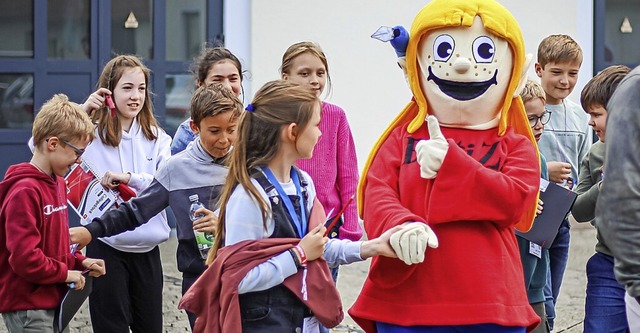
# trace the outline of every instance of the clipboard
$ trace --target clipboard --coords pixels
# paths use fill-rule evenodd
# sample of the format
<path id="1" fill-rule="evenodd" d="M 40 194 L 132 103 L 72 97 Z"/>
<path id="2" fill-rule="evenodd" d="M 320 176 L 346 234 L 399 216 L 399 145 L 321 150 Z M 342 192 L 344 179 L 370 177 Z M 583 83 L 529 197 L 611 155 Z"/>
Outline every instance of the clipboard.
<path id="1" fill-rule="evenodd" d="M 88 271 L 85 274 L 85 287 L 81 290 L 69 289 L 64 296 L 60 305 L 56 310 L 54 320 L 54 325 L 58 330 L 58 332 L 62 332 L 69 324 L 82 305 L 92 292 L 93 277 L 88 275 Z"/>
<path id="2" fill-rule="evenodd" d="M 73 210 L 77 213 L 81 220 L 82 225 L 89 224 L 95 217 L 100 217 L 113 206 L 123 203 L 136 196 L 135 192 L 125 184 L 119 183 L 115 189 L 109 189 L 102 186 L 100 182 L 100 178 L 88 161 L 84 160 L 79 164 L 75 164 L 68 173 L 64 177 L 67 184 L 67 201 Z"/>
<path id="3" fill-rule="evenodd" d="M 540 179 L 540 198 L 544 203 L 542 213 L 535 218 L 532 228 L 527 232 L 515 231 L 516 235 L 520 236 L 528 240 L 545 248 L 550 248 L 556 236 L 560 226 L 570 211 L 573 204 L 577 197 L 576 193 L 557 184 L 548 181 L 544 179 Z"/>

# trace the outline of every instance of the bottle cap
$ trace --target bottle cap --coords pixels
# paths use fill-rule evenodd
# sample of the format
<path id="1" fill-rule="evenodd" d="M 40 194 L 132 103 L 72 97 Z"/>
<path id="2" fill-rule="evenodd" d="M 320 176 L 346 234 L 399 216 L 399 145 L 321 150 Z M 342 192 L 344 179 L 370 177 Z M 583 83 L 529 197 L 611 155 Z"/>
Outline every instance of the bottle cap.
<path id="1" fill-rule="evenodd" d="M 194 195 L 190 195 L 189 198 L 190 202 L 194 202 L 199 200 L 199 195 L 197 194 L 192 194 Z"/>

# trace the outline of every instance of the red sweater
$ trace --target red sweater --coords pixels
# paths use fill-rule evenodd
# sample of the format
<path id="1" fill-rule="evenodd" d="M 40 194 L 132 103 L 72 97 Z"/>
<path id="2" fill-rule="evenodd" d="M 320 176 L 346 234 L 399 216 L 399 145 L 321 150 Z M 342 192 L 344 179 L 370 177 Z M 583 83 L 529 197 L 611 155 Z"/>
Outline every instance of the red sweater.
<path id="1" fill-rule="evenodd" d="M 441 128 L 449 143 L 449 149 L 437 177 L 432 180 L 422 179 L 412 143 L 428 137 L 426 126 L 409 135 L 404 127 L 397 128 L 382 145 L 369 170 L 364 207 L 364 225 L 369 238 L 375 238 L 390 228 L 408 221 L 428 222 L 439 239 L 439 247 L 435 249 L 428 248 L 423 263 L 409 266 L 397 259 L 375 256 L 362 291 L 349 313 L 367 332 L 375 332 L 373 320 L 406 326 L 427 325 L 464 325 L 490 323 L 507 326 L 535 327 L 539 321 L 527 300 L 517 242 L 512 228 L 536 196 L 539 184 L 539 174 L 535 149 L 529 140 L 509 129 L 504 136 L 498 137 L 495 129 L 481 131 L 447 128 Z"/>
<path id="2" fill-rule="evenodd" d="M 55 180 L 41 172 L 29 163 L 23 163 L 10 167 L 0 185 L 0 313 L 12 311 L 36 309 L 53 309 L 59 305 L 66 287 L 65 282 L 68 269 L 82 269 L 82 260 L 87 259 L 78 252 L 71 254 L 68 226 L 68 217 L 66 201 L 66 187 L 64 179 L 59 177 Z"/>

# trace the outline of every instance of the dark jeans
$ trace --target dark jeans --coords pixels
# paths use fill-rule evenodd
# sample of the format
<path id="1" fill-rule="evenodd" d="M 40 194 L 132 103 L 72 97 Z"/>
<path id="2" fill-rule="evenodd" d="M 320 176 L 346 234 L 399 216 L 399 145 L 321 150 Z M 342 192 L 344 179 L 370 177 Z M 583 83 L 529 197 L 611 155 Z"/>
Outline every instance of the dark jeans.
<path id="1" fill-rule="evenodd" d="M 568 259 L 570 238 L 570 225 L 568 219 L 565 219 L 562 223 L 552 245 L 549 249 L 549 269 L 547 275 L 547 282 L 544 289 L 545 297 L 545 310 L 547 315 L 547 319 L 550 329 L 553 330 L 554 322 L 556 315 L 555 308 L 567 263 Z"/>
<path id="2" fill-rule="evenodd" d="M 588 261 L 586 266 L 587 282 L 584 327 L 584 333 L 598 333 L 602 332 L 613 333 L 625 333 L 629 331 L 625 309 L 625 303 L 624 299 L 625 291 L 624 287 L 616 281 L 614 273 L 614 261 L 613 257 L 600 253 L 595 253 Z"/>

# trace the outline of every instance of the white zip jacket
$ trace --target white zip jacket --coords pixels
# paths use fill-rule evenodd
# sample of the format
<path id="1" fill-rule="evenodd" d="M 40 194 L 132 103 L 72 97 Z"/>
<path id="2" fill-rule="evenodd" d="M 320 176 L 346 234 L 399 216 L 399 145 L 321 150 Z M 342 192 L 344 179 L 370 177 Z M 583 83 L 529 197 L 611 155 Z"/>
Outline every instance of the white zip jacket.
<path id="1" fill-rule="evenodd" d="M 155 128 L 158 139 L 151 141 L 145 137 L 136 119 L 135 118 L 129 132 L 122 131 L 122 139 L 118 147 L 112 147 L 105 144 L 101 141 L 96 128 L 95 139 L 86 149 L 82 159 L 92 166 L 96 173 L 101 177 L 108 171 L 119 172 L 131 172 L 131 177 L 128 186 L 138 193 L 150 185 L 156 171 L 171 155 L 170 151 L 171 137 L 159 128 Z M 149 222 L 133 230 L 114 236 L 98 239 L 118 250 L 125 252 L 143 253 L 151 250 L 156 246 L 169 238 L 170 229 L 164 210 L 150 219 Z"/>

